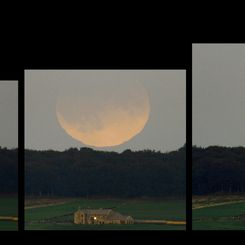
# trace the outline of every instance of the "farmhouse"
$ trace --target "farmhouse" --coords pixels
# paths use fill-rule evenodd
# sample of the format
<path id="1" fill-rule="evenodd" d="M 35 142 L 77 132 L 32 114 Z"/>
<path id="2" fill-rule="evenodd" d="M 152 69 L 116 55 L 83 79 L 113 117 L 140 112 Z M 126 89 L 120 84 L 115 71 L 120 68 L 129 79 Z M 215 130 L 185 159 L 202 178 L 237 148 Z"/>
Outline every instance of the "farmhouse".
<path id="1" fill-rule="evenodd" d="M 133 224 L 134 222 L 133 218 L 130 216 L 125 216 L 119 213 L 114 211 L 111 209 L 80 209 L 74 213 L 74 223 L 77 224 Z"/>

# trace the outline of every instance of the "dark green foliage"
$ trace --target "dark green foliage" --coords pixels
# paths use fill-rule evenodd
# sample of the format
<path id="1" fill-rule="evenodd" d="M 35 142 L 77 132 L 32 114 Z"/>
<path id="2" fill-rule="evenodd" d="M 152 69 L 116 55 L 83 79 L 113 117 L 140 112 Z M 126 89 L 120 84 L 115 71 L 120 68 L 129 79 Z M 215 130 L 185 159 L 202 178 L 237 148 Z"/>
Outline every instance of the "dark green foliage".
<path id="1" fill-rule="evenodd" d="M 193 194 L 198 195 L 209 194 L 222 192 L 227 193 L 245 193 L 245 147 L 226 147 L 210 146 L 209 148 L 203 148 L 193 147 Z"/>
<path id="2" fill-rule="evenodd" d="M 0 194 L 15 193 L 17 193 L 18 189 L 18 150 L 16 149 L 10 150 L 6 148 L 1 148 L 0 146 Z"/>
<path id="3" fill-rule="evenodd" d="M 127 150 L 121 153 L 111 152 L 96 151 L 89 148 L 82 148 L 79 150 L 75 148 L 70 149 L 63 152 L 53 151 L 41 151 L 25 150 L 25 189 L 27 195 L 74 196 L 88 197 L 97 196 L 107 197 L 111 196 L 116 197 L 141 197 L 145 196 L 152 197 L 159 197 L 174 196 L 185 197 L 185 185 L 186 181 L 185 177 L 186 169 L 185 163 L 186 159 L 185 146 L 177 151 L 168 153 L 155 152 L 150 150 L 138 151 L 134 151 Z"/>

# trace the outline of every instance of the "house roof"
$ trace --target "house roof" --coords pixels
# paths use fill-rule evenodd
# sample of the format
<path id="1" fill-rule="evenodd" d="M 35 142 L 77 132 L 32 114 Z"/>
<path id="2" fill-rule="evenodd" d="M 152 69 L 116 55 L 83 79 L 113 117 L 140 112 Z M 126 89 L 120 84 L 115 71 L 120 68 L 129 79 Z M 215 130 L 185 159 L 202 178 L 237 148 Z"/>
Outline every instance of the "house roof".
<path id="1" fill-rule="evenodd" d="M 122 220 L 131 219 L 133 218 L 130 216 L 126 216 L 114 211 L 111 209 L 80 209 L 76 212 L 81 212 L 85 213 L 89 215 L 105 215 L 107 219 L 116 220 L 114 219 L 118 220 Z"/>
<path id="2" fill-rule="evenodd" d="M 107 218 L 110 219 L 117 219 L 124 220 L 128 217 L 126 216 L 125 216 L 117 212 L 113 211 L 112 211 L 108 214 Z"/>
<path id="3" fill-rule="evenodd" d="M 81 209 L 76 212 L 80 212 L 79 211 L 90 215 L 94 214 L 103 215 L 107 215 L 113 210 L 111 209 Z"/>

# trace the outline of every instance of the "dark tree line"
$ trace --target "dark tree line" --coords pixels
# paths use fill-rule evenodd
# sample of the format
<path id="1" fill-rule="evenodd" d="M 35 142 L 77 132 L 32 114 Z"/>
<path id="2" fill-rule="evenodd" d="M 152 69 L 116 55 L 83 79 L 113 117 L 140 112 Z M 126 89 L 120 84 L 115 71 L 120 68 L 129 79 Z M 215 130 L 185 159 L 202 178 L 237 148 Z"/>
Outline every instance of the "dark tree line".
<path id="1" fill-rule="evenodd" d="M 211 147 L 203 148 L 193 147 L 193 179 L 192 183 L 193 187 L 193 194 L 198 195 L 217 193 L 221 192 L 226 193 L 245 193 L 245 147 L 227 147 L 209 146 Z"/>
<path id="2" fill-rule="evenodd" d="M 18 150 L 16 149 L 10 150 L 6 148 L 1 148 L 0 146 L 0 194 L 4 194 L 17 193 L 18 191 Z"/>
<path id="3" fill-rule="evenodd" d="M 133 197 L 147 196 L 152 197 L 181 196 L 185 195 L 186 178 L 185 155 L 185 146 L 177 151 L 166 153 L 157 152 L 148 150 L 135 152 L 128 150 L 121 153 L 97 151 L 87 148 L 76 149 L 72 148 L 63 152 L 53 151 L 40 151 L 26 150 L 25 155 L 25 189 L 27 195 L 79 196 L 100 196 Z M 212 146 L 213 147 L 203 148 L 193 147 L 193 162 L 192 171 L 193 194 L 198 195 L 209 194 L 221 192 L 230 193 L 245 193 L 245 147 L 239 147 L 233 148 Z M 16 193 L 18 189 L 18 168 L 17 159 L 18 153 L 17 149 L 10 150 L 5 148 L 0 148 L 0 193 Z"/>
<path id="4" fill-rule="evenodd" d="M 89 148 L 81 148 L 80 150 L 74 148 L 61 152 L 49 150 L 50 151 L 43 151 L 25 150 L 25 185 L 26 195 L 74 196 L 89 197 L 165 197 L 184 197 L 186 184 L 186 158 L 185 147 L 183 147 L 175 152 L 163 153 L 149 150 L 139 151 L 135 151 L 127 150 L 121 153 L 112 152 L 96 151 Z"/>

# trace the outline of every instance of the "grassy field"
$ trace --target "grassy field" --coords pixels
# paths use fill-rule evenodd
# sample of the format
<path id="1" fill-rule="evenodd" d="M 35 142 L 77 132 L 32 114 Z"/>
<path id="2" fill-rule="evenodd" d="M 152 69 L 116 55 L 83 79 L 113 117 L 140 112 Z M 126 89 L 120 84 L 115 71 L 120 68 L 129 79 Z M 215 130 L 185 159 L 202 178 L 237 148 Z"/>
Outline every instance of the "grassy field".
<path id="1" fill-rule="evenodd" d="M 193 198 L 193 230 L 245 230 L 245 196 L 230 196 L 218 196 L 196 197 Z"/>
<path id="2" fill-rule="evenodd" d="M 72 223 L 73 219 L 73 213 L 79 208 L 110 208 L 123 214 L 131 216 L 136 219 L 146 219 L 169 220 L 185 220 L 185 200 L 161 200 L 121 199 L 26 199 L 25 216 L 25 229 L 30 230 L 38 230 L 42 229 L 47 230 L 185 230 L 185 225 L 167 225 L 145 224 L 119 225 L 76 225 Z M 45 220 L 50 220 L 42 223 L 39 222 Z M 61 216 L 66 214 L 68 216 Z"/>
<path id="3" fill-rule="evenodd" d="M 18 215 L 18 202 L 17 197 L 1 197 L 0 195 L 0 216 L 13 216 L 17 217 Z M 17 230 L 18 228 L 18 222 L 10 221 L 0 221 L 0 230 Z"/>

